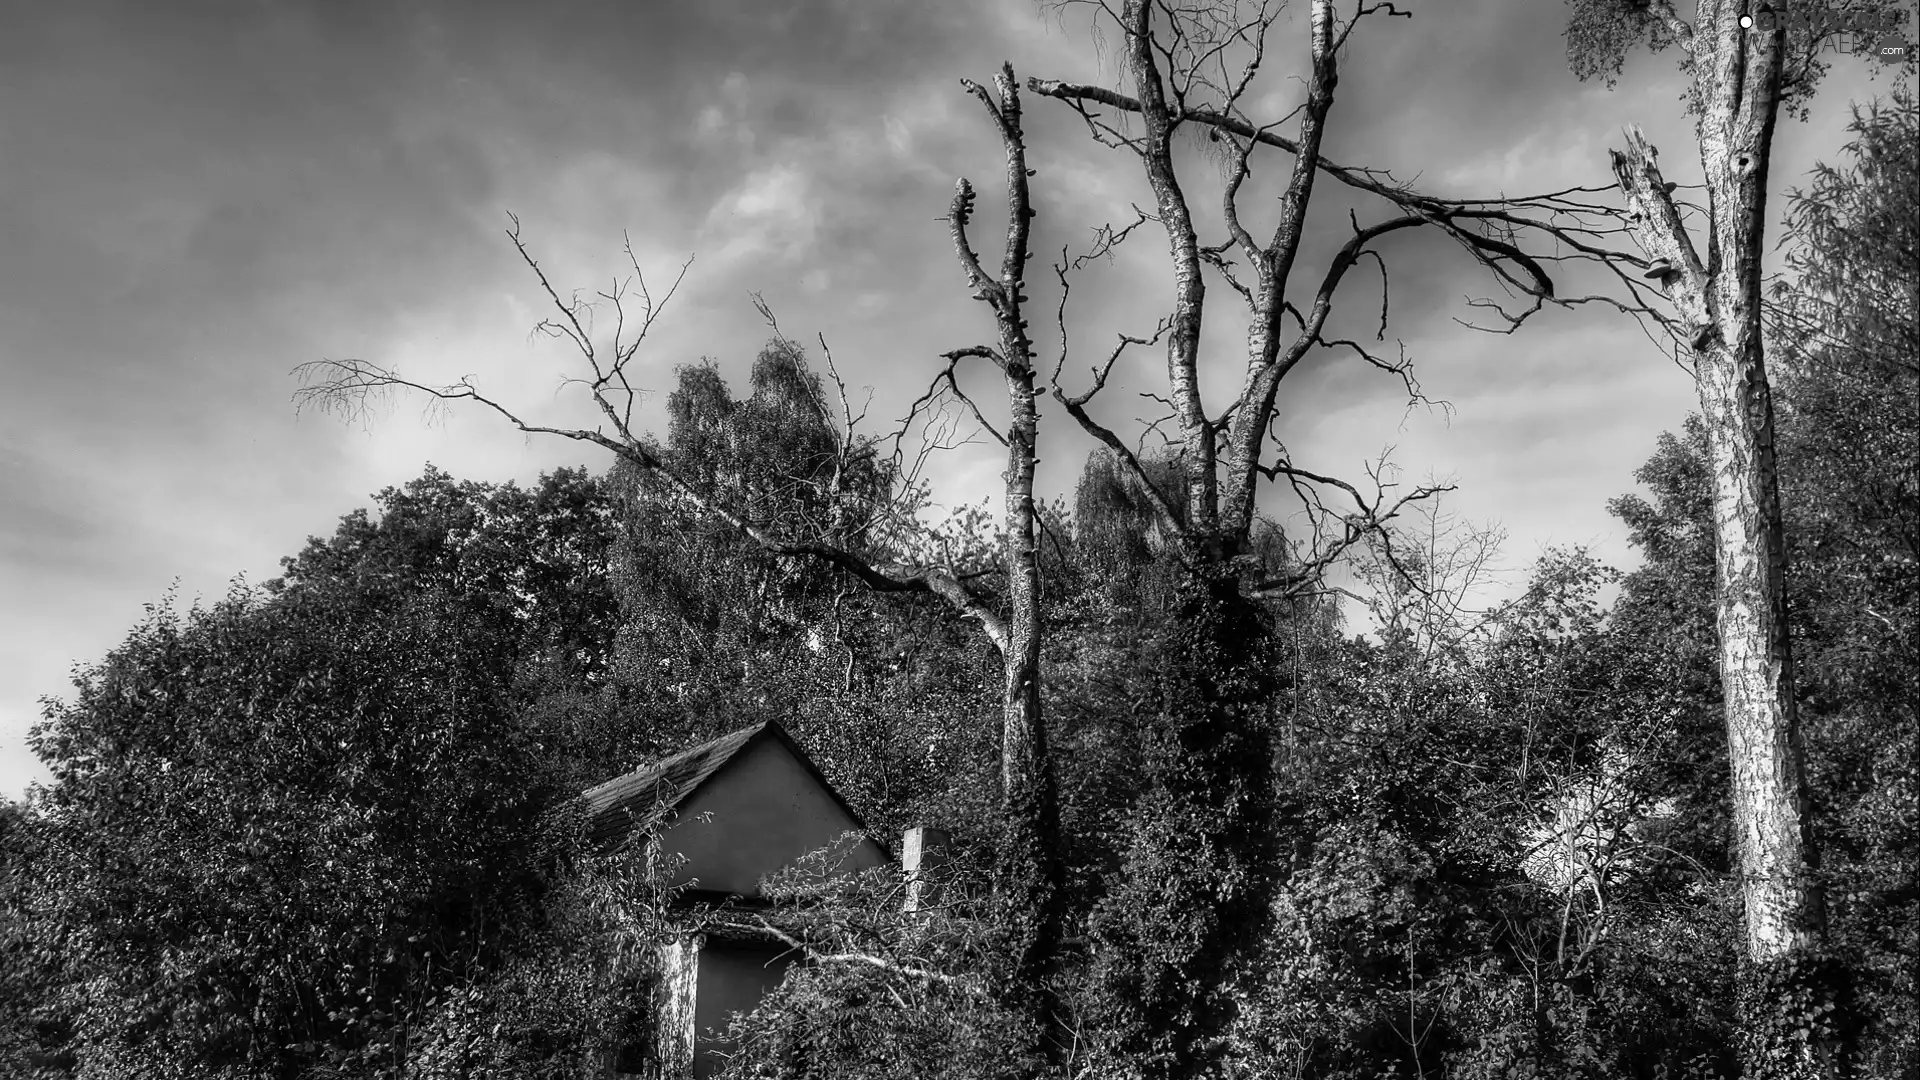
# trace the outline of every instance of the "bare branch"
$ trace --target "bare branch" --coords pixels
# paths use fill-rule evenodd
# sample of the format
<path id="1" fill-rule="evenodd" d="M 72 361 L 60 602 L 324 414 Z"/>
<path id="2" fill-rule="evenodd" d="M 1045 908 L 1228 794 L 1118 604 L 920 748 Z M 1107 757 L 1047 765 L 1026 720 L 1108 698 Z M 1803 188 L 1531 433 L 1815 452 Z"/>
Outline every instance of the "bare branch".
<path id="1" fill-rule="evenodd" d="M 793 950 L 800 952 L 809 962 L 849 964 L 868 967 L 922 981 L 936 983 L 983 999 L 991 996 L 978 979 L 958 976 L 922 967 L 901 963 L 891 958 L 869 953 L 842 952 L 826 952 L 776 926 L 763 917 L 756 915 L 753 924 L 722 920 L 712 920 L 709 925 L 728 929 L 754 931 L 768 935 Z"/>
<path id="2" fill-rule="evenodd" d="M 1355 485 L 1340 479 L 1293 466 L 1284 459 L 1271 466 L 1260 466 L 1260 472 L 1268 478 L 1286 477 L 1314 522 L 1315 542 L 1312 550 L 1281 574 L 1254 584 L 1250 594 L 1268 600 L 1298 597 L 1309 591 L 1324 591 L 1321 579 L 1325 571 L 1358 545 L 1374 541 L 1389 560 L 1396 560 L 1387 526 L 1409 506 L 1455 489 L 1453 485 L 1423 485 L 1388 504 L 1385 492 L 1394 485 L 1381 483 L 1379 472 L 1369 465 L 1367 471 L 1375 486 L 1372 498 L 1365 497 Z M 1335 515 L 1308 484 L 1333 488 L 1345 492 L 1354 503 L 1355 512 Z M 1340 533 L 1329 542 L 1320 541 L 1326 520 L 1338 519 Z"/>
<path id="3" fill-rule="evenodd" d="M 1088 251 L 1078 256 L 1069 257 L 1068 249 L 1063 245 L 1061 260 L 1053 268 L 1062 289 L 1056 312 L 1056 320 L 1060 336 L 1060 347 L 1050 380 L 1056 387 L 1069 354 L 1069 325 L 1066 315 L 1066 309 L 1071 293 L 1071 283 L 1068 274 L 1103 256 L 1111 260 L 1113 250 L 1132 234 L 1134 230 L 1148 220 L 1148 215 L 1135 205 L 1136 219 L 1120 230 L 1115 231 L 1110 223 L 1101 225 L 1095 231 L 1094 241 Z"/>
<path id="4" fill-rule="evenodd" d="M 1053 395 L 1086 432 L 1114 451 L 1127 468 L 1142 484 L 1163 522 L 1176 526 L 1180 519 L 1179 512 L 1170 499 L 1152 480 L 1133 450 L 1111 430 L 1090 416 L 1082 405 L 1076 403 L 1055 387 Z"/>
<path id="5" fill-rule="evenodd" d="M 370 403 L 398 391 L 419 392 L 438 402 L 471 401 L 496 413 L 525 434 L 547 434 L 600 446 L 662 482 L 671 493 L 771 554 L 815 558 L 841 569 L 876 591 L 929 593 L 943 598 L 962 615 L 977 621 L 996 646 L 1004 647 L 1006 628 L 1000 617 L 972 590 L 953 567 L 874 562 L 831 542 L 778 536 L 715 499 L 703 494 L 672 468 L 629 426 L 627 410 L 616 410 L 606 391 L 615 374 L 633 357 L 637 345 L 673 293 L 656 304 L 643 292 L 647 312 L 632 343 L 616 343 L 617 368 L 604 370 L 596 361 L 595 348 L 578 302 L 563 301 L 519 238 L 517 218 L 510 238 L 564 318 L 564 323 L 544 322 L 559 336 L 571 338 L 596 373 L 588 385 L 595 405 L 613 426 L 614 435 L 595 429 L 553 427 L 528 423 L 501 403 L 480 393 L 468 378 L 440 388 L 405 379 L 396 372 L 362 360 L 320 360 L 299 365 L 293 370 L 302 382 L 294 397 L 296 408 L 344 412 L 349 418 L 363 418 Z"/>
<path id="6" fill-rule="evenodd" d="M 1220 245 L 1200 248 L 1200 255 L 1203 260 L 1217 270 L 1230 287 L 1234 289 L 1251 308 L 1255 302 L 1251 289 L 1234 275 L 1232 267 L 1234 263 L 1223 256 L 1226 248 L 1234 243 L 1230 240 Z"/>
<path id="7" fill-rule="evenodd" d="M 1000 303 L 1000 285 L 987 276 L 969 242 L 966 231 L 973 209 L 975 194 L 969 181 L 963 177 L 956 181 L 955 190 L 947 219 L 957 254 L 976 298 L 996 305 Z M 970 86 L 975 85 L 968 81 L 964 81 Z"/>
<path id="8" fill-rule="evenodd" d="M 1573 187 L 1551 192 L 1486 199 L 1438 197 L 1420 193 L 1381 170 L 1350 167 L 1313 154 L 1314 167 L 1340 182 L 1388 200 L 1404 211 L 1442 228 L 1505 284 L 1533 298 L 1533 305 L 1522 313 L 1500 312 L 1508 333 L 1546 303 L 1566 306 L 1594 302 L 1608 303 L 1644 321 L 1654 313 L 1641 298 L 1640 286 L 1613 264 L 1624 263 L 1644 269 L 1648 264 L 1618 250 L 1585 240 L 1626 233 L 1619 221 L 1627 211 L 1582 200 L 1579 196 L 1613 191 L 1616 187 Z M 1600 296 L 1559 298 L 1545 264 L 1553 260 L 1523 252 L 1512 240 L 1521 231 L 1535 233 L 1574 250 L 1576 258 L 1605 265 L 1627 290 L 1627 302 Z M 1299 142 L 1219 109 L 1191 108 L 1180 119 L 1211 128 L 1242 143 L 1260 143 L 1298 156 L 1303 153 Z M 1084 111 L 1092 103 L 1131 113 L 1140 113 L 1145 106 L 1138 100 L 1099 86 L 1030 78 L 1029 87 Z M 1224 272 L 1227 265 L 1217 255 L 1224 247 L 1210 250 L 1202 257 Z M 1495 228 L 1482 232 L 1460 227 L 1467 222 Z M 1386 4 L 1367 9 L 1401 15 Z M 1495 305 L 1479 302 L 1473 306 L 1497 310 Z M 1245 288 L 1237 281 L 1230 281 L 1237 290 Z"/>
<path id="9" fill-rule="evenodd" d="M 963 358 L 978 357 L 988 359 L 1004 371 L 1006 361 L 996 352 L 987 346 L 974 346 L 941 354 L 949 363 L 935 381 L 944 382 L 950 392 L 968 407 L 979 426 L 986 431 L 1003 446 L 1009 446 L 1007 437 L 994 428 L 977 406 L 958 384 L 956 372 L 957 365 Z"/>

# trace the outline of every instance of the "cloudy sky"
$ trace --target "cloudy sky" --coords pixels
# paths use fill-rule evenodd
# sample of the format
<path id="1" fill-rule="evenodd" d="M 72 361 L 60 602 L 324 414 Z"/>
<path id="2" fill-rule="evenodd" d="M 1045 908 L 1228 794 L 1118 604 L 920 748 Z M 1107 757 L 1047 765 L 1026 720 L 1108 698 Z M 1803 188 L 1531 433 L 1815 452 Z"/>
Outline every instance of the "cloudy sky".
<path id="1" fill-rule="evenodd" d="M 6 6 L 0 45 L 0 794 L 45 776 L 24 745 L 42 695 L 65 695 L 72 664 L 100 658 L 176 580 L 183 600 L 218 597 L 231 577 L 271 578 L 282 556 L 430 461 L 462 478 L 526 481 L 559 464 L 607 464 L 591 447 L 523 438 L 473 411 L 430 422 L 407 400 L 360 426 L 293 410 L 290 367 L 317 358 L 364 357 L 426 382 L 468 375 L 535 423 L 592 424 L 565 351 L 529 336 L 543 299 L 502 232 L 510 211 L 559 287 L 603 288 L 623 267 L 622 232 L 656 283 L 698 258 L 643 353 L 645 382 L 667 389 L 675 365 L 710 356 L 738 377 L 768 334 L 747 298 L 760 291 L 795 338 L 824 334 L 851 383 L 875 388 L 873 417 L 896 417 L 934 371 L 936 352 L 991 339 L 988 313 L 968 299 L 940 222 L 956 176 L 971 175 L 983 191 L 979 246 L 993 248 L 1000 162 L 996 139 L 959 78 L 987 79 L 1004 59 L 1025 75 L 1117 84 L 1083 7 L 1050 16 L 1030 0 L 887 4 L 868 0 L 707 0 L 701 3 L 79 2 Z M 1392 380 L 1330 355 L 1298 370 L 1283 389 L 1285 437 L 1301 465 L 1353 475 L 1388 446 L 1410 482 L 1434 475 L 1460 484 L 1451 511 L 1506 528 L 1506 564 L 1524 568 L 1545 544 L 1589 544 L 1619 564 L 1632 559 L 1603 505 L 1689 407 L 1691 386 L 1628 322 L 1599 313 L 1550 314 L 1511 338 L 1470 333 L 1451 321 L 1489 287 L 1455 252 L 1413 237 L 1389 247 L 1394 323 L 1430 393 L 1453 412 L 1408 411 Z M 1327 152 L 1459 197 L 1602 183 L 1622 124 L 1642 123 L 1681 182 L 1698 179 L 1670 56 L 1635 60 L 1617 90 L 1577 83 L 1565 68 L 1561 4 L 1512 0 L 1412 0 L 1413 19 L 1369 21 L 1346 55 Z M 1059 102 L 1027 100 L 1040 215 L 1036 264 L 1149 196 L 1136 165 L 1094 144 Z M 1148 234 L 1078 286 L 1070 319 L 1081 343 L 1147 330 L 1167 297 L 1164 238 Z M 1847 101 L 1872 94 L 1865 62 L 1840 62 L 1807 123 L 1782 126 L 1774 187 L 1790 187 L 1843 143 Z M 979 500 L 1000 467 L 985 447 L 938 458 L 934 473 L 949 504 Z M 1300 24 L 1279 32 L 1265 102 L 1280 116 L 1299 98 Z M 1085 450 L 1053 410 L 1042 486 L 1065 495 Z M 1140 355 L 1103 413 L 1122 427 L 1148 411 L 1156 358 Z M 1209 351 L 1216 408 L 1242 335 L 1223 303 Z M 1343 238 L 1344 206 L 1331 202 L 1310 246 L 1322 254 Z M 1357 321 L 1378 308 L 1362 273 L 1342 296 Z"/>

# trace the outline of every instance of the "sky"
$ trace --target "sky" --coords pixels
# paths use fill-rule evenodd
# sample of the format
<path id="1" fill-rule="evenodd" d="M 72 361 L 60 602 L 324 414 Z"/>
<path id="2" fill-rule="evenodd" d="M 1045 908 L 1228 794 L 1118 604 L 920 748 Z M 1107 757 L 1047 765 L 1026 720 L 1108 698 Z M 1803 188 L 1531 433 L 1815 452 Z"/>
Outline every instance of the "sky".
<path id="1" fill-rule="evenodd" d="M 635 361 L 650 398 L 640 424 L 658 429 L 675 366 L 710 356 L 738 386 L 769 332 L 749 300 L 759 292 L 794 339 L 826 342 L 856 396 L 870 385 L 875 430 L 900 415 L 938 369 L 940 352 L 993 339 L 991 315 L 969 296 L 940 218 L 962 174 L 982 192 L 974 242 L 997 265 L 1002 159 L 994 129 L 959 79 L 989 80 L 1004 59 L 1026 75 L 1118 86 L 1112 35 L 1089 31 L 1091 7 L 1044 8 L 1030 0 L 884 4 L 875 0 L 705 0 L 701 3 L 131 2 L 0 3 L 0 456 L 0 795 L 47 777 L 25 743 L 44 696 L 66 696 L 73 666 L 101 659 L 176 582 L 182 605 L 276 575 L 280 559 L 431 463 L 463 479 L 528 482 L 556 466 L 609 464 L 596 447 L 520 434 L 473 408 L 429 417 L 414 398 L 355 423 L 294 408 L 295 364 L 353 357 L 435 384 L 466 376 L 533 424 L 592 426 L 577 356 L 529 332 L 551 309 L 505 235 L 510 212 L 557 288 L 592 292 L 628 273 L 624 242 L 656 291 L 696 259 Z M 1298 465 L 1353 477 L 1388 448 L 1408 484 L 1432 477 L 1457 484 L 1446 512 L 1508 533 L 1502 562 L 1517 576 L 1547 545 L 1587 545 L 1616 566 L 1635 561 L 1606 505 L 1693 401 L 1690 381 L 1621 315 L 1549 312 L 1510 337 L 1476 333 L 1454 323 L 1494 287 L 1456 250 L 1413 236 L 1386 244 L 1393 324 L 1428 395 L 1451 408 L 1410 410 L 1395 379 L 1329 353 L 1306 362 L 1282 386 L 1281 431 Z M 1475 197 L 1609 183 L 1606 152 L 1628 122 L 1642 125 L 1680 183 L 1700 176 L 1671 55 L 1634 57 L 1614 90 L 1567 72 L 1562 4 L 1516 0 L 1409 0 L 1414 19 L 1368 19 L 1344 55 L 1326 154 L 1386 169 L 1436 195 Z M 1063 104 L 1027 95 L 1026 117 L 1038 215 L 1031 276 L 1051 313 L 1051 259 L 1151 198 L 1136 162 L 1094 143 Z M 1170 296 L 1164 233 L 1144 232 L 1075 281 L 1066 387 L 1076 391 L 1101 344 L 1149 330 Z M 1815 160 L 1838 160 L 1849 103 L 1890 85 L 1851 57 L 1836 64 L 1805 123 L 1783 122 L 1775 144 L 1774 193 L 1802 183 Z M 998 447 L 977 445 L 936 456 L 928 468 L 944 505 L 976 503 L 997 488 Z M 1142 393 L 1164 388 L 1164 353 L 1130 355 L 1095 411 L 1125 431 L 1152 411 Z M 1277 30 L 1259 104 L 1278 117 L 1300 100 L 1305 3 Z M 1043 405 L 1042 494 L 1067 497 L 1090 444 Z M 1237 311 L 1212 301 L 1203 383 L 1217 409 L 1244 355 Z M 1348 226 L 1336 191 L 1309 232 L 1306 267 L 1321 265 Z M 1355 328 L 1378 316 L 1377 273 L 1353 273 L 1338 301 Z M 1271 229 L 1273 158 L 1242 202 Z M 1044 316 L 1034 329 L 1050 369 L 1058 337 Z M 1210 195 L 1195 208 L 1220 232 Z M 1187 163 L 1204 191 L 1208 166 Z"/>

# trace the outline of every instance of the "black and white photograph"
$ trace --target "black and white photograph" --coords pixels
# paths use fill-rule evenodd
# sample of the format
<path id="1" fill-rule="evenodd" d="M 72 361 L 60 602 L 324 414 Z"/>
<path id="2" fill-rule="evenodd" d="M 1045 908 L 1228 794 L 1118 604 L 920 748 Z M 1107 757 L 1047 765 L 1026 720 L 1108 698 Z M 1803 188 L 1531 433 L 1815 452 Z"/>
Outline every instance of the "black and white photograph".
<path id="1" fill-rule="evenodd" d="M 1920 1080 L 1920 14 L 1903 0 L 0 0 L 0 1080 Z"/>

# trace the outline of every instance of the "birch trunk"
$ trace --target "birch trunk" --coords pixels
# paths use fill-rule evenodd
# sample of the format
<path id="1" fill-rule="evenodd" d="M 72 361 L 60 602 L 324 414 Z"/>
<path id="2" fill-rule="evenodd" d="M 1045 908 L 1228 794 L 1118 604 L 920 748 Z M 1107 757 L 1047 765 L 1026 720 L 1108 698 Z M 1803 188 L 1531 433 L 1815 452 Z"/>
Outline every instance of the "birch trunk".
<path id="1" fill-rule="evenodd" d="M 1164 89 L 1153 33 L 1153 4 L 1144 0 L 1127 0 L 1120 17 L 1126 37 L 1126 65 L 1140 99 L 1144 133 L 1140 149 L 1145 173 L 1155 197 L 1157 213 L 1168 237 L 1174 277 L 1174 301 L 1167 342 L 1168 391 L 1183 445 L 1181 455 L 1185 485 L 1185 535 L 1204 558 L 1216 559 L 1221 555 L 1218 519 L 1217 429 L 1205 413 L 1198 377 L 1198 354 L 1201 341 L 1206 285 L 1202 270 L 1200 246 L 1189 204 L 1174 166 L 1172 141 L 1176 126 Z"/>
<path id="2" fill-rule="evenodd" d="M 1832 1017 L 1804 1016 L 1789 1002 L 1812 990 L 1812 1001 L 1836 1005 L 1838 969 L 1823 957 L 1826 933 L 1823 894 L 1807 826 L 1807 802 L 1787 619 L 1785 552 L 1774 444 L 1774 417 L 1761 340 L 1761 260 L 1770 149 L 1779 103 L 1785 30 L 1740 27 L 1744 4 L 1733 0 L 1703 0 L 1684 43 L 1694 54 L 1699 141 L 1709 212 L 1704 266 L 1680 218 L 1652 148 L 1636 128 L 1628 130 L 1626 151 L 1613 154 L 1613 167 L 1628 203 L 1630 231 L 1661 271 L 1692 363 L 1708 442 L 1716 548 L 1716 615 L 1732 784 L 1732 806 L 1745 912 L 1747 986 L 1741 1008 L 1749 1076 L 1829 1077 L 1844 1073 L 1844 1040 Z"/>

